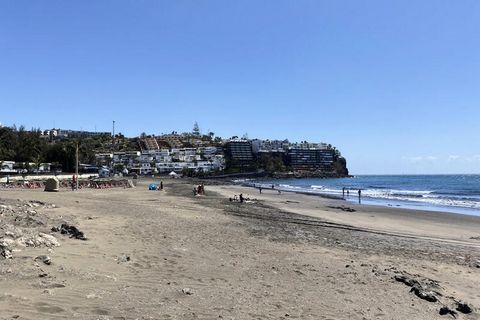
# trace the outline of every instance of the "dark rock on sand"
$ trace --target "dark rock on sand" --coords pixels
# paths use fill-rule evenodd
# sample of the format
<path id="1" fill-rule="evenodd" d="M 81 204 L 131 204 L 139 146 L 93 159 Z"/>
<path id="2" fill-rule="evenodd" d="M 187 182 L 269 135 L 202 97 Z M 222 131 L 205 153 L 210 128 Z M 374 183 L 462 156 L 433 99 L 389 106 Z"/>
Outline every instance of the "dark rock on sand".
<path id="1" fill-rule="evenodd" d="M 87 238 L 85 237 L 83 232 L 81 231 L 76 227 L 72 225 L 64 224 L 63 224 L 59 227 L 53 227 L 51 230 L 54 232 L 59 232 L 62 234 L 69 234 L 71 239 L 72 238 L 73 238 L 81 240 L 87 240 Z"/>
<path id="2" fill-rule="evenodd" d="M 473 312 L 473 308 L 466 303 L 460 302 L 457 305 L 456 310 L 462 313 L 467 314 L 471 313 Z"/>
<path id="3" fill-rule="evenodd" d="M 454 317 L 455 318 L 457 314 L 456 312 L 445 306 L 443 307 L 439 310 L 439 314 L 442 315 L 450 315 Z"/>
<path id="4" fill-rule="evenodd" d="M 410 292 L 414 292 L 416 296 L 424 300 L 431 302 L 437 302 L 438 299 L 432 291 L 428 291 L 424 289 L 419 285 L 414 285 L 410 291 Z"/>

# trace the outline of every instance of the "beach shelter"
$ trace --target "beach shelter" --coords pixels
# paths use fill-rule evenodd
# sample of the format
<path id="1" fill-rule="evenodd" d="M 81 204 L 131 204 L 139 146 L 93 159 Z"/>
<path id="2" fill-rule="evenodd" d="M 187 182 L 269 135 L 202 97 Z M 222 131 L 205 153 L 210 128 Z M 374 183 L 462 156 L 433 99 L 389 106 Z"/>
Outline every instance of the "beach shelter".
<path id="1" fill-rule="evenodd" d="M 149 189 L 150 190 L 157 190 L 157 188 L 158 188 L 156 184 L 152 183 L 151 184 L 150 183 L 148 187 Z"/>
<path id="2" fill-rule="evenodd" d="M 54 177 L 46 180 L 45 184 L 45 188 L 44 191 L 51 192 L 58 192 L 59 190 L 59 180 L 55 177 Z"/>
<path id="3" fill-rule="evenodd" d="M 172 170 L 169 174 L 170 177 L 173 178 L 177 178 L 178 176 L 178 174 L 173 171 Z"/>

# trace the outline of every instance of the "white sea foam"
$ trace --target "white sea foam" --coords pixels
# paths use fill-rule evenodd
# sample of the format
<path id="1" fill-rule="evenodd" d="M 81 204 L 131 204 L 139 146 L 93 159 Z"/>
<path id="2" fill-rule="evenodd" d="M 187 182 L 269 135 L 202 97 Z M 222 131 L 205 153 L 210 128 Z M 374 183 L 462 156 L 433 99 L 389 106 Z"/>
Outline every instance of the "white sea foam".
<path id="1" fill-rule="evenodd" d="M 362 190 L 362 196 L 375 199 L 390 200 L 414 202 L 438 206 L 451 206 L 469 208 L 480 208 L 480 202 L 473 198 L 447 197 L 439 195 L 435 195 L 430 191 L 404 190 L 394 190 L 372 189 Z"/>
<path id="2" fill-rule="evenodd" d="M 433 206 L 442 206 L 467 208 L 480 209 L 480 197 L 476 196 L 470 196 L 437 194 L 430 190 L 410 190 L 394 189 L 372 188 L 362 189 L 362 198 L 366 199 L 382 201 L 393 201 L 414 203 Z M 339 196 L 343 196 L 343 190 L 321 185 L 298 186 L 287 184 L 278 184 L 275 188 L 286 191 L 299 191 L 314 194 L 321 194 Z M 358 189 L 349 189 L 349 199 L 353 200 L 358 197 Z M 261 187 L 269 188 L 272 184 L 262 184 Z M 345 195 L 347 193 L 345 189 Z"/>
<path id="3" fill-rule="evenodd" d="M 409 190 L 387 189 L 364 189 L 361 193 L 363 197 L 374 199 L 415 202 L 435 206 L 452 206 L 459 207 L 480 209 L 480 200 L 475 198 L 455 197 L 447 197 L 433 194 L 432 191 L 426 190 Z M 342 189 L 333 189 L 320 186 L 314 186 L 312 185 L 309 191 L 313 193 L 336 195 L 343 194 Z M 357 189 L 353 190 L 349 190 L 350 197 L 353 198 L 358 197 Z"/>

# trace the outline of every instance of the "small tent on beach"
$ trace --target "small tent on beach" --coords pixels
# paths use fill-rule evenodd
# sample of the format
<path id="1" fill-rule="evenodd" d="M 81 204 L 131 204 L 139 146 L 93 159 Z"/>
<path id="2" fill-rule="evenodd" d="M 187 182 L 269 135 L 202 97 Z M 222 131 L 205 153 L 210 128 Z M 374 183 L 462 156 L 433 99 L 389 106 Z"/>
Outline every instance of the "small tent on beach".
<path id="1" fill-rule="evenodd" d="M 59 190 L 59 180 L 55 177 L 54 177 L 46 180 L 45 184 L 45 188 L 44 191 L 51 192 L 58 192 Z"/>
<path id="2" fill-rule="evenodd" d="M 149 183 L 148 189 L 151 190 L 157 190 L 158 188 L 158 187 L 155 183 L 151 183 L 150 185 Z"/>
<path id="3" fill-rule="evenodd" d="M 172 170 L 169 174 L 170 177 L 173 178 L 177 178 L 180 176 L 178 174 L 173 171 Z"/>

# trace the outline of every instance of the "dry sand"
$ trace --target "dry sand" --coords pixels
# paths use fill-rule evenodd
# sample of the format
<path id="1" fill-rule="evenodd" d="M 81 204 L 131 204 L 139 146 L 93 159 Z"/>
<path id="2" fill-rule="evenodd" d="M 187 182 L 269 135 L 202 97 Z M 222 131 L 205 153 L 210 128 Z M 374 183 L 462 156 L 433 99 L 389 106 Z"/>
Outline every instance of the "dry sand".
<path id="1" fill-rule="evenodd" d="M 480 293 L 480 218 L 458 215 L 352 205 L 339 201 L 327 200 L 312 196 L 264 191 L 261 195 L 251 189 L 234 186 L 206 186 L 206 196 L 193 197 L 192 184 L 183 180 L 164 180 L 165 191 L 147 191 L 148 180 L 142 180 L 136 189 L 81 190 L 77 192 L 63 190 L 58 193 L 48 193 L 37 190 L 0 190 L 0 205 L 11 208 L 0 215 L 0 237 L 18 240 L 19 235 L 44 233 L 55 237 L 61 246 L 46 247 L 42 242 L 30 247 L 16 246 L 11 259 L 0 258 L 0 319 L 355 319 L 453 319 L 451 315 L 440 316 L 439 311 L 443 305 L 454 311 L 461 299 L 476 309 L 468 315 L 457 311 L 457 319 L 479 319 Z M 63 222 L 73 224 L 86 234 L 88 240 L 82 241 L 49 230 Z M 394 279 L 402 275 L 423 294 L 434 296 L 437 302 L 429 302 L 410 292 L 412 288 Z M 246 203 L 229 202 L 227 198 L 240 193 L 259 200 Z M 34 257 L 47 254 L 52 261 L 48 266 Z M 21 219 L 13 219 L 12 210 L 22 210 Z M 34 206 L 35 213 L 25 213 L 27 205 Z M 353 208 L 355 212 L 344 211 L 342 207 Z M 43 203 L 24 202 L 36 200 Z"/>

